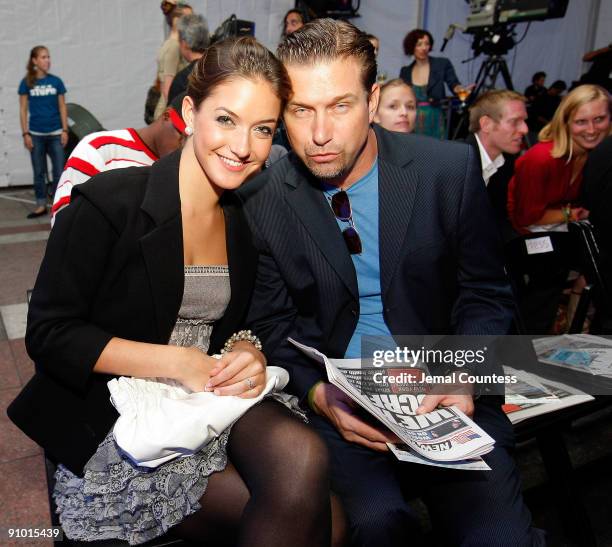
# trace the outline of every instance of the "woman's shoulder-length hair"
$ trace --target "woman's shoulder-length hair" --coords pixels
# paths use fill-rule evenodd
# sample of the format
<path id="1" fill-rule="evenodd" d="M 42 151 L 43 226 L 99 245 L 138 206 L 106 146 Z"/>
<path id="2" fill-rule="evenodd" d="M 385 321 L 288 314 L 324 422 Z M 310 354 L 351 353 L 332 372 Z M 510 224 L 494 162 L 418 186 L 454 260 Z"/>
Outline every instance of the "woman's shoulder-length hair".
<path id="1" fill-rule="evenodd" d="M 570 125 L 576 111 L 584 105 L 590 102 L 598 100 L 605 100 L 608 104 L 609 115 L 612 115 L 612 97 L 604 88 L 593 84 L 585 84 L 577 87 L 569 93 L 563 98 L 552 119 L 540 132 L 538 136 L 539 141 L 546 142 L 552 141 L 553 143 L 551 154 L 553 158 L 559 158 L 566 157 L 571 160 L 573 153 L 573 142 L 570 132 Z M 612 122 L 608 133 L 612 135 Z"/>

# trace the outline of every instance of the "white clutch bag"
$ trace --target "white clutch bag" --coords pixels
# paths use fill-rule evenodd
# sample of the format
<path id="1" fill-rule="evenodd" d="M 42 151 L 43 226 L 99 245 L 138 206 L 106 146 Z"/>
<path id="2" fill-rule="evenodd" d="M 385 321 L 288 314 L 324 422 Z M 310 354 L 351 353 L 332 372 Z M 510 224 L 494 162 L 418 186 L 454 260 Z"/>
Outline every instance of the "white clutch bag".
<path id="1" fill-rule="evenodd" d="M 279 367 L 270 366 L 266 368 L 267 374 L 265 389 L 257 398 L 244 399 L 236 396 L 217 396 L 210 392 L 193 392 L 170 380 L 121 377 L 108 382 L 112 403 L 120 414 L 113 428 L 113 435 L 118 446 L 136 465 L 153 468 L 173 459 L 194 454 L 219 435 L 271 391 L 280 391 L 287 385 L 289 378 L 287 371 Z"/>

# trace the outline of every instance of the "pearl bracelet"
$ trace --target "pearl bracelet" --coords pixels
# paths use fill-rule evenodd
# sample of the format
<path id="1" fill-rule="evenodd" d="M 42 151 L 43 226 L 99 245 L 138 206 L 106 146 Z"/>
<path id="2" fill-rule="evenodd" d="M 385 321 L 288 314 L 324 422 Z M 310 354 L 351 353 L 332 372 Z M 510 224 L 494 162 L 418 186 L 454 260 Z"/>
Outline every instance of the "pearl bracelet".
<path id="1" fill-rule="evenodd" d="M 258 337 L 252 334 L 251 330 L 242 330 L 238 332 L 231 335 L 225 343 L 223 348 L 221 349 L 220 353 L 223 354 L 231 352 L 235 343 L 239 341 L 246 341 L 251 343 L 256 349 L 260 351 L 262 350 L 262 346 L 261 342 Z"/>

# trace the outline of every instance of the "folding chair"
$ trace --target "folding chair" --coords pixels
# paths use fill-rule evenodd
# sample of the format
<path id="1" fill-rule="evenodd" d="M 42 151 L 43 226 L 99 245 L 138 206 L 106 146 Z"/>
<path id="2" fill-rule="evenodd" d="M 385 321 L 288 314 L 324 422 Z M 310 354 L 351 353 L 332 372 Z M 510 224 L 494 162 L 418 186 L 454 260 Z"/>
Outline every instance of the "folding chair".
<path id="1" fill-rule="evenodd" d="M 505 269 L 509 279 L 515 299 L 515 328 L 516 334 L 528 334 L 525 319 L 518 303 L 527 292 L 531 290 L 535 279 L 542 285 L 542 273 L 551 269 L 552 272 L 556 271 L 562 263 L 569 243 L 568 234 L 556 232 L 541 232 L 517 237 L 507 242 L 504 249 L 505 259 Z M 551 291 L 550 298 L 555 298 Z M 555 279 L 555 285 L 559 280 Z"/>
<path id="2" fill-rule="evenodd" d="M 592 324 L 596 328 L 601 322 L 603 317 L 608 316 L 611 309 L 610 290 L 606 283 L 600 250 L 593 227 L 588 221 L 571 222 L 569 226 L 570 233 L 574 234 L 579 245 L 583 274 L 588 284 L 583 290 L 569 333 L 581 333 L 591 301 L 596 306 L 596 319 Z"/>

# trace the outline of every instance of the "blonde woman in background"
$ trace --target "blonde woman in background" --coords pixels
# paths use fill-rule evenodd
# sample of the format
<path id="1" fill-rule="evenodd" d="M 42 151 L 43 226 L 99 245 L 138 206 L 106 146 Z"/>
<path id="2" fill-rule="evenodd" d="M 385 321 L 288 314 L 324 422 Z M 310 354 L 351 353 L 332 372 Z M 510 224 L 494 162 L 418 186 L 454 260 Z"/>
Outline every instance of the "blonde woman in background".
<path id="1" fill-rule="evenodd" d="M 374 121 L 386 129 L 392 131 L 409 133 L 414 130 L 417 111 L 417 101 L 413 89 L 401 79 L 397 78 L 388 82 L 381 87 L 379 104 L 374 119 Z"/>
<path id="2" fill-rule="evenodd" d="M 552 120 L 539 133 L 539 142 L 515 162 L 515 173 L 509 184 L 508 199 L 508 213 L 514 228 L 521 234 L 545 232 L 551 236 L 555 252 L 543 254 L 539 257 L 537 269 L 529 273 L 530 280 L 528 290 L 519 301 L 528 331 L 533 334 L 548 333 L 552 327 L 562 290 L 566 282 L 569 270 L 576 262 L 577 254 L 567 233 L 567 223 L 588 218 L 589 213 L 579 202 L 582 184 L 582 173 L 588 154 L 612 132 L 611 118 L 612 100 L 608 92 L 599 85 L 583 85 L 576 88 L 563 99 Z M 581 277 L 573 289 L 574 295 L 578 297 L 583 281 Z M 575 305 L 570 301 L 569 310 Z"/>
<path id="3" fill-rule="evenodd" d="M 540 142 L 527 151 L 516 163 L 515 175 L 510 183 L 508 207 L 511 219 L 516 229 L 522 233 L 556 229 L 563 232 L 568 221 L 579 220 L 588 217 L 588 212 L 577 205 L 582 183 L 582 171 L 589 151 L 596 147 L 611 132 L 610 115 L 612 102 L 607 90 L 595 85 L 584 85 L 576 88 L 563 99 L 551 122 L 542 129 L 538 136 Z"/>

